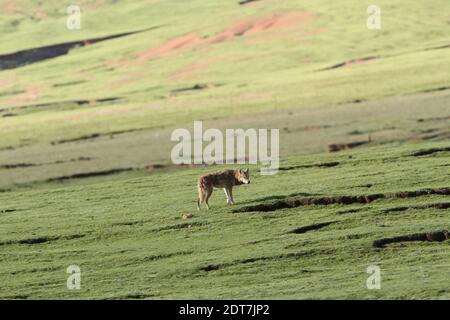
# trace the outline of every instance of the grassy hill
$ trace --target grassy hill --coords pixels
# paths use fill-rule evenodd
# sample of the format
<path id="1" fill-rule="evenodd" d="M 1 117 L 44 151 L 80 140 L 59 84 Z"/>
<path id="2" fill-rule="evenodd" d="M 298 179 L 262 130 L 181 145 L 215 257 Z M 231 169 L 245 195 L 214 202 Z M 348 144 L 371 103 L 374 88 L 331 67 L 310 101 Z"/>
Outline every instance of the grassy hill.
<path id="1" fill-rule="evenodd" d="M 348 0 L 333 3 L 321 0 L 310 2 L 263 0 L 241 5 L 236 1 L 142 1 L 80 0 L 82 29 L 69 31 L 66 27 L 68 1 L 0 1 L 0 198 L 1 298 L 402 298 L 450 298 L 447 271 L 449 242 L 402 242 L 374 248 L 374 240 L 449 229 L 448 221 L 450 86 L 450 22 L 448 1 L 377 1 L 382 11 L 382 30 L 367 30 L 367 2 Z M 177 167 L 170 164 L 171 133 L 175 128 L 192 129 L 193 120 L 204 120 L 204 128 L 280 128 L 281 171 L 275 176 L 260 176 L 252 165 L 252 184 L 235 190 L 237 206 L 226 207 L 222 191 L 213 194 L 211 211 L 194 212 L 197 176 L 223 167 Z M 82 290 L 73 291 L 66 289 L 66 268 L 73 263 L 82 269 Z M 380 265 L 382 272 L 382 290 L 368 290 L 365 286 L 368 265 Z M 330 146 L 338 144 L 350 150 L 329 154 Z M 195 213 L 192 220 L 180 219 L 187 212 Z M 362 147 L 350 149 L 353 142 Z"/>
<path id="2" fill-rule="evenodd" d="M 412 155 L 417 151 L 441 148 L 449 144 L 428 143 L 423 145 L 397 146 L 390 151 L 379 147 L 333 155 L 295 156 L 284 160 L 280 173 L 274 176 L 259 176 L 254 167 L 251 185 L 235 188 L 236 207 L 226 207 L 223 193 L 218 190 L 211 198 L 211 210 L 195 211 L 195 178 L 209 169 L 204 168 L 158 172 L 148 177 L 126 177 L 113 181 L 93 181 L 89 184 L 0 194 L 2 262 L 0 266 L 2 281 L 1 298 L 173 298 L 180 299 L 203 298 L 384 298 L 450 298 L 450 288 L 446 285 L 450 242 L 410 242 L 389 244 L 382 248 L 374 247 L 373 241 L 416 233 L 439 231 L 448 227 L 449 188 L 448 151 L 421 156 Z M 368 290 L 365 285 L 368 265 L 379 265 L 382 272 L 381 290 Z M 65 268 L 74 264 L 81 268 L 81 290 L 67 290 Z M 338 196 L 378 195 L 386 195 L 369 203 L 352 203 Z M 280 204 L 308 198 L 316 200 L 318 204 L 284 208 Z M 334 197 L 336 203 L 321 204 L 320 198 Z M 194 213 L 192 220 L 182 220 L 182 213 Z M 318 166 L 331 161 L 338 162 L 334 167 Z"/>

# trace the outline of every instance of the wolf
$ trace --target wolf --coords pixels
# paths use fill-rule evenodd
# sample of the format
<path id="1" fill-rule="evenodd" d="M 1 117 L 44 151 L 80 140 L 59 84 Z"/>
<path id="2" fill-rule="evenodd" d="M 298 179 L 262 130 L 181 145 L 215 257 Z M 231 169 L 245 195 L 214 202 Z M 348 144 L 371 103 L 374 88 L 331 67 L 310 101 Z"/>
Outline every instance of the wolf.
<path id="1" fill-rule="evenodd" d="M 213 192 L 213 188 L 223 188 L 226 196 L 228 205 L 233 205 L 234 201 L 232 191 L 233 186 L 245 184 L 250 184 L 249 169 L 244 170 L 240 169 L 235 170 L 227 170 L 211 174 L 204 175 L 199 177 L 197 186 L 199 195 L 197 201 L 197 209 L 200 210 L 200 205 L 204 202 L 208 210 L 210 208 L 208 202 L 209 199 Z"/>

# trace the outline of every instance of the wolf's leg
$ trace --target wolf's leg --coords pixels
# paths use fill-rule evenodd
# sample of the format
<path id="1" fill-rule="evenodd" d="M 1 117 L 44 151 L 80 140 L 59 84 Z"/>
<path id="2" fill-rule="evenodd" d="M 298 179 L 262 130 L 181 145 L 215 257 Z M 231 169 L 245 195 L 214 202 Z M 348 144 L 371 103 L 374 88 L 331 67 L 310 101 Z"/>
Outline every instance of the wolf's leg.
<path id="1" fill-rule="evenodd" d="M 198 193 L 199 195 L 197 201 L 197 209 L 200 210 L 200 206 L 202 202 L 203 203 L 205 199 L 205 194 L 202 188 L 199 187 L 198 189 Z"/>
<path id="2" fill-rule="evenodd" d="M 199 197 L 196 202 L 197 206 L 197 210 L 200 210 L 200 206 L 201 200 Z"/>
<path id="3" fill-rule="evenodd" d="M 206 191 L 205 203 L 208 210 L 209 210 L 209 205 L 208 201 L 211 195 L 212 195 L 213 190 L 212 186 L 210 189 L 209 187 Z"/>
<path id="4" fill-rule="evenodd" d="M 229 193 L 229 197 L 231 205 L 235 204 L 234 203 L 234 201 L 232 193 L 232 187 L 230 187 L 228 191 Z"/>
<path id="5" fill-rule="evenodd" d="M 227 188 L 223 188 L 224 192 L 226 196 L 227 202 L 227 204 L 231 204 L 231 201 L 228 189 Z"/>

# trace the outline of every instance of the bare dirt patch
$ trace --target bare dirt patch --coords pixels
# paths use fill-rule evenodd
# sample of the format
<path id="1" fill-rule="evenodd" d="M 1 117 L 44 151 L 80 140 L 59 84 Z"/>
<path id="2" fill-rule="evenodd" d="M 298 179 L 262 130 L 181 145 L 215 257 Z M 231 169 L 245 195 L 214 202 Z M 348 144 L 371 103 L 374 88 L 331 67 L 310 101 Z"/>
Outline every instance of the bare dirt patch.
<path id="1" fill-rule="evenodd" d="M 349 143 L 339 144 L 330 144 L 328 147 L 329 152 L 336 152 L 353 149 L 354 148 L 367 144 L 371 142 L 371 141 L 370 137 L 367 141 L 358 141 Z"/>
<path id="2" fill-rule="evenodd" d="M 5 113 L 3 114 L 2 115 L 3 118 L 10 117 L 14 117 L 19 115 L 15 113 Z"/>
<path id="3" fill-rule="evenodd" d="M 157 47 L 138 53 L 136 57 L 138 62 L 144 62 L 148 60 L 163 57 L 180 51 L 184 49 L 192 49 L 221 43 L 232 40 L 239 37 L 247 36 L 282 29 L 286 29 L 290 27 L 304 24 L 312 20 L 312 16 L 304 12 L 283 12 L 285 13 L 272 14 L 265 16 L 248 18 L 239 20 L 218 34 L 208 37 L 202 37 L 196 32 L 191 32 L 172 39 Z"/>
<path id="4" fill-rule="evenodd" d="M 450 151 L 450 147 L 445 147 L 443 148 L 432 148 L 418 151 L 411 154 L 411 156 L 417 156 L 415 157 L 429 155 L 441 152 L 448 152 Z"/>
<path id="5" fill-rule="evenodd" d="M 71 175 L 63 176 L 52 178 L 45 180 L 45 182 L 55 182 L 74 179 L 78 179 L 94 177 L 113 175 L 116 174 L 131 171 L 136 169 L 134 168 L 117 168 L 113 169 L 100 171 L 96 171 L 83 173 L 79 173 Z"/>
<path id="6" fill-rule="evenodd" d="M 147 256 L 140 259 L 139 260 L 140 262 L 144 262 L 153 261 L 164 259 L 175 257 L 177 256 L 188 255 L 193 253 L 193 251 L 179 251 L 181 252 L 176 252 L 172 253 L 155 255 Z"/>
<path id="7" fill-rule="evenodd" d="M 337 211 L 336 214 L 348 214 L 360 212 L 368 209 L 365 207 L 363 208 L 357 208 L 345 210 Z"/>
<path id="8" fill-rule="evenodd" d="M 12 1 L 7 1 L 0 4 L 0 9 L 2 12 L 11 13 L 16 13 L 20 11 L 20 7 L 19 6 L 16 2 Z"/>
<path id="9" fill-rule="evenodd" d="M 36 166 L 36 164 L 30 163 L 17 163 L 15 164 L 6 164 L 0 165 L 0 169 L 10 169 L 23 168 Z"/>
<path id="10" fill-rule="evenodd" d="M 200 227 L 207 226 L 210 224 L 206 222 L 187 222 L 185 223 L 177 224 L 163 227 L 151 230 L 154 232 L 167 231 L 173 231 L 185 229 L 189 229 L 193 227 Z"/>
<path id="11" fill-rule="evenodd" d="M 151 172 L 159 170 L 167 169 L 182 168 L 194 168 L 199 166 L 200 165 L 188 164 L 151 164 L 144 167 L 145 170 Z"/>
<path id="12" fill-rule="evenodd" d="M 157 297 L 157 294 L 141 293 L 131 293 L 129 294 L 121 295 L 108 298 L 105 298 L 105 300 L 134 300 L 132 299 L 137 300 L 152 298 Z"/>
<path id="13" fill-rule="evenodd" d="M 98 138 L 107 136 L 112 137 L 116 135 L 124 134 L 127 133 L 131 133 L 141 131 L 146 129 L 144 128 L 138 128 L 136 129 L 132 129 L 115 131 L 102 133 L 94 133 L 80 136 L 80 137 L 51 141 L 50 143 L 53 145 L 68 143 L 90 140 L 93 140 Z"/>
<path id="14" fill-rule="evenodd" d="M 4 164 L 0 165 L 0 169 L 9 170 L 15 169 L 32 167 L 48 165 L 56 164 L 60 164 L 72 162 L 85 161 L 89 161 L 93 159 L 94 158 L 89 157 L 85 157 L 81 156 L 83 157 L 74 158 L 67 160 L 58 160 L 53 162 L 37 163 L 22 163 Z"/>
<path id="15" fill-rule="evenodd" d="M 315 168 L 313 167 L 322 168 L 328 168 L 337 166 L 341 163 L 337 162 L 328 162 L 324 163 L 321 163 L 304 165 L 288 166 L 279 168 L 280 171 L 287 171 L 299 169 L 308 168 Z"/>
<path id="16" fill-rule="evenodd" d="M 431 241 L 441 242 L 450 239 L 450 233 L 446 230 L 441 231 L 432 232 L 424 233 L 418 233 L 389 238 L 385 238 L 373 241 L 373 246 L 377 248 L 382 248 L 388 244 L 405 242 L 416 241 L 426 241 L 433 242 Z"/>
<path id="17" fill-rule="evenodd" d="M 165 43 L 159 47 L 155 48 L 139 53 L 137 56 L 138 61 L 144 61 L 160 57 L 165 56 L 181 49 L 191 48 L 203 42 L 201 37 L 195 33 L 191 33 L 175 38 Z"/>
<path id="18" fill-rule="evenodd" d="M 45 236 L 33 238 L 28 238 L 24 239 L 14 240 L 0 242 L 0 246 L 8 245 L 21 244 L 26 244 L 30 245 L 37 244 L 45 243 L 60 240 L 68 240 L 77 239 L 85 237 L 85 235 L 83 234 L 73 234 L 75 235 L 61 236 Z"/>
<path id="19" fill-rule="evenodd" d="M 430 208 L 439 209 L 446 209 L 450 208 L 450 202 L 444 202 L 440 203 L 435 203 L 422 205 L 410 206 L 406 206 L 390 208 L 383 211 L 385 213 L 406 211 L 412 209 L 426 209 Z"/>
<path id="20" fill-rule="evenodd" d="M 264 203 L 252 206 L 248 206 L 232 211 L 235 212 L 267 212 L 289 208 L 295 208 L 301 206 L 320 205 L 349 204 L 353 204 L 357 203 L 362 204 L 367 204 L 379 199 L 387 199 L 408 198 L 429 195 L 450 195 L 450 187 L 443 187 L 445 188 L 424 189 L 413 191 L 409 191 L 381 194 L 371 194 L 367 195 L 345 196 L 315 197 L 309 197 L 297 199 L 295 198 L 282 200 L 270 203 Z"/>

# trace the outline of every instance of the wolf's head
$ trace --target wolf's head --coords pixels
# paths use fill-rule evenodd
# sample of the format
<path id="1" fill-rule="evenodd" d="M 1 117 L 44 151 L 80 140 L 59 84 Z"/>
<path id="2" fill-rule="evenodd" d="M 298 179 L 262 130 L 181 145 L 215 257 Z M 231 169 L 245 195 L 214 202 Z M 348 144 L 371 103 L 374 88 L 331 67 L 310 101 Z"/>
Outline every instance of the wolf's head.
<path id="1" fill-rule="evenodd" d="M 237 180 L 243 184 L 250 184 L 249 171 L 249 169 L 244 170 L 240 169 L 236 171 L 238 172 L 237 173 L 236 176 Z"/>

